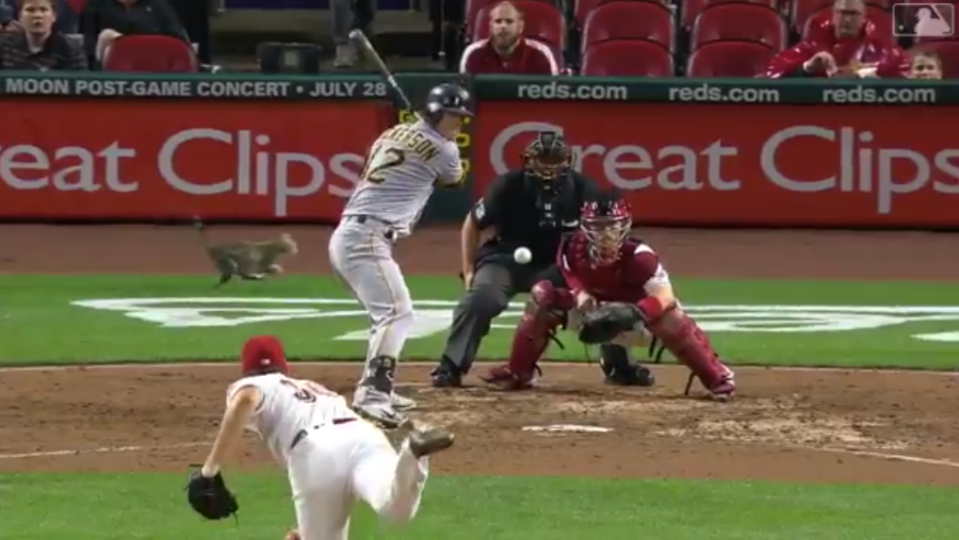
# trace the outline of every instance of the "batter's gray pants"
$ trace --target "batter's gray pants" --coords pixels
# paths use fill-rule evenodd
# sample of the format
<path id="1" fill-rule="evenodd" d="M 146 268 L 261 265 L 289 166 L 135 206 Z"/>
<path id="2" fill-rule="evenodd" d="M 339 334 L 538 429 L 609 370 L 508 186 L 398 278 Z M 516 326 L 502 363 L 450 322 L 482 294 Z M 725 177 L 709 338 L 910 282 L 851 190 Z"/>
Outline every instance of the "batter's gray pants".
<path id="1" fill-rule="evenodd" d="M 369 315 L 372 327 L 364 368 L 364 373 L 370 370 L 370 361 L 379 356 L 388 356 L 398 360 L 414 320 L 414 312 L 410 293 L 401 270 L 392 255 L 394 233 L 388 224 L 369 218 L 364 218 L 344 217 L 330 239 L 329 254 L 335 275 L 345 283 Z M 370 389 L 365 387 L 354 396 L 354 402 L 365 400 Z M 373 396 L 378 401 L 390 396 Z"/>

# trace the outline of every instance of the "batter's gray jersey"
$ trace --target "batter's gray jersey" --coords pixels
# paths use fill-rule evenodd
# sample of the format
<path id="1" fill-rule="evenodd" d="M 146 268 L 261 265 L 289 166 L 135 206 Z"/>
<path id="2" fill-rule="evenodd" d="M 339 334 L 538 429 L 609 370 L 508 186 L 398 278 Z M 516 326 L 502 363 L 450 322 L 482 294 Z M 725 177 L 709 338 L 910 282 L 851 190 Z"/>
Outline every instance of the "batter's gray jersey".
<path id="1" fill-rule="evenodd" d="M 393 225 L 400 236 L 408 235 L 420 217 L 426 204 L 436 185 L 456 185 L 462 182 L 463 173 L 459 150 L 455 142 L 447 139 L 425 122 L 421 120 L 413 124 L 399 124 L 385 131 L 373 144 L 363 171 L 357 184 L 343 211 L 343 216 L 370 216 Z"/>

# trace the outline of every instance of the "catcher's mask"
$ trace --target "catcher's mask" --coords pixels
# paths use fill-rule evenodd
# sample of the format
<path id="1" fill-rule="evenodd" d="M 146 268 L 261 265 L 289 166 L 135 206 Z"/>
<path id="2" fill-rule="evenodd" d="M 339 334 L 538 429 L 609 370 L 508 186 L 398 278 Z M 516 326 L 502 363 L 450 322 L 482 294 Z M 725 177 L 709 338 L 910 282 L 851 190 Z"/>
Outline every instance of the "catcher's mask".
<path id="1" fill-rule="evenodd" d="M 572 166 L 572 155 L 570 149 L 566 146 L 563 136 L 555 131 L 541 131 L 524 151 L 522 156 L 523 164 L 526 173 L 544 182 L 548 182 L 568 174 Z"/>
<path id="2" fill-rule="evenodd" d="M 609 195 L 593 201 L 588 201 L 583 205 L 580 221 L 580 226 L 588 241 L 592 260 L 595 264 L 604 265 L 612 264 L 619 259 L 621 248 L 631 229 L 632 223 L 630 207 L 624 199 L 617 195 Z"/>

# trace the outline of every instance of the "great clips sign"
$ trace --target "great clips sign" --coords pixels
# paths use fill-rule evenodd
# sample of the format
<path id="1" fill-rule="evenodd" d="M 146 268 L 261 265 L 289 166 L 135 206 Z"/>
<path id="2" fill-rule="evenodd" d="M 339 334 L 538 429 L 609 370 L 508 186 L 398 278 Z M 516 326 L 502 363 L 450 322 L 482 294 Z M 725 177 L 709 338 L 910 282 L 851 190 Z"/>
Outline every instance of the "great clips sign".
<path id="1" fill-rule="evenodd" d="M 590 103 L 588 113 L 574 103 L 487 102 L 480 105 L 473 133 L 475 196 L 479 196 L 490 178 L 520 163 L 518 157 L 537 129 L 560 129 L 573 149 L 577 168 L 597 180 L 627 192 L 638 220 L 648 224 L 906 227 L 959 227 L 959 141 L 937 134 L 928 127 L 959 120 L 959 114 L 943 107 L 904 109 L 860 106 L 709 105 Z"/>

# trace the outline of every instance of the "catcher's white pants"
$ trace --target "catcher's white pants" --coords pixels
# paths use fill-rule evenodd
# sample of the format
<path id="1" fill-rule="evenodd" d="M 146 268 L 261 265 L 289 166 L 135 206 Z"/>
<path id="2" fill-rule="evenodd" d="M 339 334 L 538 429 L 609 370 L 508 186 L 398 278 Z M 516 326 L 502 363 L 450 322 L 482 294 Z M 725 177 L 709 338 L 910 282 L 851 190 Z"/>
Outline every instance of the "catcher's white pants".
<path id="1" fill-rule="evenodd" d="M 428 457 L 416 458 L 410 451 L 406 440 L 398 453 L 381 430 L 366 421 L 360 420 L 338 425 L 329 425 L 314 431 L 294 448 L 289 457 L 288 472 L 297 518 L 299 535 L 302 540 L 347 540 L 351 509 L 357 498 L 366 501 L 382 519 L 395 523 L 408 523 L 417 513 L 428 474 Z"/>

